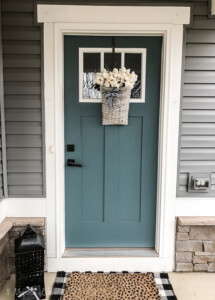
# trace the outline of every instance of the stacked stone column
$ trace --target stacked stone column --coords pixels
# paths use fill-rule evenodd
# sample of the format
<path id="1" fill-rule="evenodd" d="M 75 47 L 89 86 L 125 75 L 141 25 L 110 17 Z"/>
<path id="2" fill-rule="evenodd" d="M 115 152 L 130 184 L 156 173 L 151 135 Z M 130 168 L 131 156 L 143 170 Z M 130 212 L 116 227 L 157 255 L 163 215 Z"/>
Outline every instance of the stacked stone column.
<path id="1" fill-rule="evenodd" d="M 176 272 L 189 272 L 196 271 L 215 272 L 215 218 L 198 217 L 181 217 L 177 219 L 176 240 Z"/>
<path id="2" fill-rule="evenodd" d="M 8 235 L 7 233 L 0 241 L 0 291 L 6 281 L 10 276 L 9 256 L 9 240 Z"/>

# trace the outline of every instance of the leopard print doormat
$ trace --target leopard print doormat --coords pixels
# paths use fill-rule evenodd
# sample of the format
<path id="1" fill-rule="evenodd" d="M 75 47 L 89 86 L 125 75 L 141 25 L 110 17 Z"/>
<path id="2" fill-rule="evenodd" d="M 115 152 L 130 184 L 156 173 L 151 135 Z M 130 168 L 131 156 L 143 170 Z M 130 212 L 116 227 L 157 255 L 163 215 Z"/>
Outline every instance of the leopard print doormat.
<path id="1" fill-rule="evenodd" d="M 132 299 L 137 300 L 141 299 L 148 300 L 177 300 L 169 281 L 168 274 L 164 273 L 141 273 L 137 272 L 133 273 L 125 272 L 119 273 L 113 272 L 107 273 L 99 272 L 95 273 L 89 272 L 82 273 L 76 272 L 70 273 L 62 272 L 58 272 L 52 293 L 51 300 L 116 300 L 120 299 L 127 300 Z"/>

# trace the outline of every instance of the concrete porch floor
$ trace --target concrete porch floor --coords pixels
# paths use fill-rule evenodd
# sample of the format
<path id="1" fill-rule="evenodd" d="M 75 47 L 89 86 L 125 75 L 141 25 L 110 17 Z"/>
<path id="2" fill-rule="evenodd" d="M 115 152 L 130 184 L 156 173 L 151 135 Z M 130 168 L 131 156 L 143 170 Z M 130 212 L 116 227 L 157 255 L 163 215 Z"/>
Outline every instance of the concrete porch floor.
<path id="1" fill-rule="evenodd" d="M 215 273 L 169 273 L 170 280 L 173 287 L 178 300 L 201 300 L 205 299 L 210 300 L 215 300 L 215 289 L 214 285 L 215 281 Z M 14 300 L 14 294 L 15 276 L 13 275 L 10 280 L 8 280 L 3 289 L 0 293 L 0 300 Z M 49 299 L 51 294 L 52 288 L 56 275 L 56 273 L 45 273 L 45 279 L 47 299 Z"/>

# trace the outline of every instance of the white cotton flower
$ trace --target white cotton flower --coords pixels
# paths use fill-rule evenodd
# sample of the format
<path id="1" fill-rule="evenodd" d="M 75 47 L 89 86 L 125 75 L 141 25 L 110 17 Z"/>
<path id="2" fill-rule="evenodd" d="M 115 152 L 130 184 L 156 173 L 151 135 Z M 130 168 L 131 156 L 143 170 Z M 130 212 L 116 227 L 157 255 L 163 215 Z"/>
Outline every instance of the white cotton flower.
<path id="1" fill-rule="evenodd" d="M 110 87 L 110 86 L 109 82 L 105 81 L 104 86 L 106 87 Z"/>
<path id="2" fill-rule="evenodd" d="M 118 86 L 117 85 L 117 82 L 114 78 L 111 82 L 111 86 L 114 87 Z"/>
<path id="3" fill-rule="evenodd" d="M 106 79 L 106 80 L 110 80 L 110 77 L 108 73 Z"/>
<path id="4" fill-rule="evenodd" d="M 107 79 L 106 78 L 108 77 L 108 73 L 107 72 L 103 72 L 102 74 L 103 78 Z"/>
<path id="5" fill-rule="evenodd" d="M 100 72 L 102 73 L 98 72 L 96 73 L 92 83 L 107 87 L 115 87 L 120 88 L 118 87 L 124 86 L 128 87 L 133 88 L 134 84 L 136 81 L 138 77 L 133 70 L 131 73 L 131 70 L 124 67 L 120 69 L 115 68 L 111 71 L 104 69 Z"/>
<path id="6" fill-rule="evenodd" d="M 97 80 L 97 84 L 102 85 L 104 84 L 104 78 L 102 76 L 100 80 Z"/>
<path id="7" fill-rule="evenodd" d="M 122 75 L 122 79 L 126 80 L 125 81 L 129 80 L 129 78 L 125 73 Z"/>

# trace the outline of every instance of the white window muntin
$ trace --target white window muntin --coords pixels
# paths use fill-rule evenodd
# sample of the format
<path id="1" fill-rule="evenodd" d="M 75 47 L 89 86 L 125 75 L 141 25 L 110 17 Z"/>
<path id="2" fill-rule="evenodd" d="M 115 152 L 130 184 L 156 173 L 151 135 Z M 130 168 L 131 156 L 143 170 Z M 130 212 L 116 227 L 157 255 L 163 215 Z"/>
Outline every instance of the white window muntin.
<path id="1" fill-rule="evenodd" d="M 101 98 L 94 99 L 90 98 L 92 99 L 83 98 L 83 65 L 84 53 L 100 53 L 100 62 L 101 70 L 104 69 L 104 53 L 112 53 L 112 48 L 79 48 L 79 102 L 92 103 L 101 103 Z M 121 68 L 124 67 L 125 58 L 125 54 L 128 53 L 133 53 L 142 54 L 141 61 L 141 98 L 138 98 L 130 99 L 130 103 L 145 103 L 145 92 L 146 70 L 146 48 L 115 48 L 115 53 L 121 53 Z"/>

